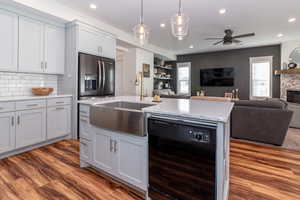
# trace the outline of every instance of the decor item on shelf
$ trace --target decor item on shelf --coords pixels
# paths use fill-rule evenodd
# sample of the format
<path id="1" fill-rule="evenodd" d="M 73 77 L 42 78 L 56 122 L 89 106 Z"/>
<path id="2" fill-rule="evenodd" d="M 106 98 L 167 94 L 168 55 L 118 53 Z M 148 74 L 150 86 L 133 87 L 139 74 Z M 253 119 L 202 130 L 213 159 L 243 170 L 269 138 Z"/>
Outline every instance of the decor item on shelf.
<path id="1" fill-rule="evenodd" d="M 291 69 L 295 69 L 297 66 L 297 64 L 293 62 L 292 62 L 288 64 L 288 68 Z"/>
<path id="2" fill-rule="evenodd" d="M 47 96 L 51 94 L 54 90 L 53 88 L 32 88 L 32 93 L 36 95 L 43 96 Z"/>
<path id="3" fill-rule="evenodd" d="M 234 93 L 225 93 L 224 97 L 227 98 L 232 99 L 234 95 L 232 94 Z"/>
<path id="4" fill-rule="evenodd" d="M 153 99 L 153 102 L 161 102 L 161 99 L 159 95 L 155 95 Z"/>
<path id="5" fill-rule="evenodd" d="M 295 63 L 299 65 L 300 63 L 300 47 L 296 47 L 298 48 L 295 48 L 292 52 L 289 57 L 289 62 L 291 63 Z"/>
<path id="6" fill-rule="evenodd" d="M 194 94 L 195 92 L 197 96 L 205 96 L 205 90 L 203 88 L 199 87 L 194 89 Z"/>
<path id="7" fill-rule="evenodd" d="M 141 45 L 144 45 L 148 43 L 149 38 L 150 30 L 147 25 L 144 24 L 144 9 L 143 0 L 141 0 L 141 10 L 140 23 L 136 25 L 133 29 L 134 35 L 139 41 Z"/>
<path id="8" fill-rule="evenodd" d="M 172 16 L 171 20 L 172 34 L 180 40 L 181 40 L 188 35 L 189 25 L 190 18 L 185 14 L 182 11 L 182 5 L 181 0 L 179 0 L 179 8 L 178 13 L 177 13 L 173 16 Z"/>
<path id="9" fill-rule="evenodd" d="M 143 74 L 145 78 L 149 78 L 150 76 L 150 64 L 143 64 Z"/>

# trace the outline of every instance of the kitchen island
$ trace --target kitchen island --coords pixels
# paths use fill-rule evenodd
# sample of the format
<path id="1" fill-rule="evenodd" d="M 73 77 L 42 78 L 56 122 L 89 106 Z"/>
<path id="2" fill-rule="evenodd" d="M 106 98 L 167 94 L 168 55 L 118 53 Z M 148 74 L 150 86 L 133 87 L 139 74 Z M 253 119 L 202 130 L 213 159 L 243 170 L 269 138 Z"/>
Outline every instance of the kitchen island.
<path id="1" fill-rule="evenodd" d="M 153 103 L 151 98 L 146 98 L 142 101 L 137 97 L 122 97 L 111 97 L 79 101 L 80 107 L 79 115 L 80 125 L 80 138 L 81 142 L 80 157 L 82 167 L 91 166 L 112 177 L 132 187 L 149 195 L 153 199 L 158 199 L 167 193 L 177 198 L 213 199 L 222 200 L 228 199 L 229 183 L 229 149 L 230 127 L 230 114 L 234 104 L 230 102 L 216 102 L 180 99 L 162 99 L 162 103 Z"/>

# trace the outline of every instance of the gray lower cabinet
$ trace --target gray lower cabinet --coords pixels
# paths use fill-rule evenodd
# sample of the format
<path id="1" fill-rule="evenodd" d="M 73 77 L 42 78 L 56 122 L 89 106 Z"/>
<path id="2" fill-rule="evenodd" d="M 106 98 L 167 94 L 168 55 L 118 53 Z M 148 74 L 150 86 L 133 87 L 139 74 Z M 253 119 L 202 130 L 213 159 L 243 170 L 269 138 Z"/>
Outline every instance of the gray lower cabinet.
<path id="1" fill-rule="evenodd" d="M 83 137 L 81 138 L 80 153 L 81 161 L 88 163 L 93 166 L 129 184 L 145 191 L 147 190 L 147 168 L 148 164 L 147 157 L 147 148 L 148 142 L 147 137 L 138 137 L 114 132 L 104 129 L 97 128 L 91 125 L 88 130 L 86 128 L 84 131 L 85 134 L 91 134 L 90 140 Z"/>
<path id="2" fill-rule="evenodd" d="M 293 111 L 293 115 L 290 125 L 290 127 L 296 128 L 300 128 L 300 104 L 290 103 L 288 103 L 288 108 Z"/>
<path id="3" fill-rule="evenodd" d="M 0 125 L 1 129 L 0 140 L 0 153 L 6 152 L 11 150 L 15 148 L 15 113 L 11 112 L 13 113 L 0 113 Z"/>
<path id="4" fill-rule="evenodd" d="M 71 133 L 71 123 L 70 118 L 71 120 L 71 107 L 70 105 L 66 105 L 64 106 L 58 106 L 47 108 L 47 139 L 52 139 L 60 137 L 67 135 Z"/>
<path id="5" fill-rule="evenodd" d="M 16 136 L 16 147 L 18 148 L 27 146 L 42 142 L 46 140 L 46 113 L 45 109 L 36 109 L 32 110 L 20 111 L 16 113 L 17 117 Z"/>

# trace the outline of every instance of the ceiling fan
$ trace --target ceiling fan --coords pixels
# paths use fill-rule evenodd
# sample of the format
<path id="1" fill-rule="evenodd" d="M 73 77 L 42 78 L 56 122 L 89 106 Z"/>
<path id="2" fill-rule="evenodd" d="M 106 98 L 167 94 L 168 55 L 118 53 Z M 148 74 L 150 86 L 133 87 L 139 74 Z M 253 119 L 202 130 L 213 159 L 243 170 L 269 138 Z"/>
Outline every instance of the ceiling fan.
<path id="1" fill-rule="evenodd" d="M 233 30 L 229 29 L 227 29 L 223 32 L 225 32 L 225 36 L 222 38 L 206 38 L 206 40 L 221 40 L 217 42 L 212 45 L 218 45 L 222 43 L 224 44 L 222 45 L 229 45 L 233 43 L 241 43 L 242 41 L 237 39 L 240 39 L 238 38 L 250 37 L 255 36 L 255 33 L 242 34 L 240 35 L 233 36 Z"/>

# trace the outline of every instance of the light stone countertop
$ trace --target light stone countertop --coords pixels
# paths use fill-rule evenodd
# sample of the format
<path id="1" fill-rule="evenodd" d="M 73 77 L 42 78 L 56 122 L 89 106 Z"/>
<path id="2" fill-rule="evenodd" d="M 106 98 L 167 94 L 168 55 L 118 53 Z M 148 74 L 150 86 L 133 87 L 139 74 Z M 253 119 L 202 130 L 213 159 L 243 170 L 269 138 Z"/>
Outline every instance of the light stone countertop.
<path id="1" fill-rule="evenodd" d="M 52 95 L 48 96 L 17 96 L 13 97 L 15 96 L 4 97 L 0 97 L 0 102 L 16 101 L 31 100 L 48 99 L 55 98 L 59 98 L 72 97 L 72 95 Z"/>
<path id="2" fill-rule="evenodd" d="M 140 98 L 136 96 L 121 96 L 117 97 L 112 97 L 100 98 L 85 100 L 78 101 L 78 103 L 88 105 L 93 105 L 121 101 L 153 104 L 153 106 L 147 107 L 142 110 L 147 113 L 158 114 L 170 115 L 180 117 L 192 118 L 196 119 L 213 121 L 226 123 L 230 119 L 230 115 L 234 105 L 234 103 L 230 102 L 224 102 L 206 101 L 200 100 L 178 99 L 170 99 L 162 98 L 162 103 L 153 103 L 151 97 L 146 98 L 142 101 L 140 101 Z"/>

